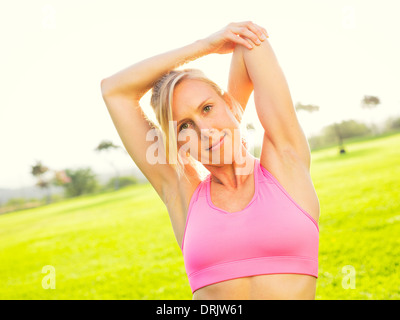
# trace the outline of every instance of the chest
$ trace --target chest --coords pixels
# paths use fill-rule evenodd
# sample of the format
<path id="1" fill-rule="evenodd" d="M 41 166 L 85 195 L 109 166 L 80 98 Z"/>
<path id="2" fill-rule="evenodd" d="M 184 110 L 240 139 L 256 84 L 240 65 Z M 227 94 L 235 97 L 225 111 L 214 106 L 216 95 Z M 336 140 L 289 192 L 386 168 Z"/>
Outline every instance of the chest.
<path id="1" fill-rule="evenodd" d="M 211 182 L 209 186 L 209 192 L 208 196 L 210 196 L 211 204 L 217 208 L 230 213 L 241 211 L 246 208 L 253 198 L 255 194 L 254 178 L 249 178 L 245 185 L 243 185 L 240 189 L 233 191 L 228 191 L 217 184 Z"/>
<path id="2" fill-rule="evenodd" d="M 245 209 L 231 212 L 224 212 L 219 208 L 210 208 L 204 196 L 193 205 L 186 229 L 184 250 L 187 255 L 195 254 L 195 261 L 205 267 L 215 264 L 215 258 L 219 261 L 230 261 L 233 257 L 239 260 L 247 259 L 250 251 L 253 257 L 275 256 L 277 254 L 284 256 L 290 256 L 294 255 L 307 256 L 310 248 L 316 249 L 315 245 L 318 232 L 315 224 L 308 215 L 304 213 L 273 184 L 266 183 L 259 187 L 257 196 Z M 210 247 L 215 254 L 211 254 Z"/>

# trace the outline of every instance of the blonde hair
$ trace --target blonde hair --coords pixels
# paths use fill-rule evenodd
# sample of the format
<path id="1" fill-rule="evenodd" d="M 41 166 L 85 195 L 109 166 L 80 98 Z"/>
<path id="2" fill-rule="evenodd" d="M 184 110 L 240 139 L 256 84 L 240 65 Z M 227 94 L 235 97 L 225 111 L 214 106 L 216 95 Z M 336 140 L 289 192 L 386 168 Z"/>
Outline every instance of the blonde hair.
<path id="1" fill-rule="evenodd" d="M 176 128 L 171 127 L 173 123 L 172 110 L 172 103 L 174 88 L 185 79 L 199 80 L 211 86 L 220 97 L 224 99 L 231 108 L 231 112 L 239 123 L 241 122 L 243 114 L 243 110 L 241 106 L 228 92 L 224 92 L 218 85 L 206 77 L 203 72 L 197 69 L 186 69 L 182 70 L 173 70 L 166 74 L 156 81 L 152 89 L 152 94 L 150 102 L 162 132 L 162 138 L 167 164 L 169 159 L 175 159 L 170 165 L 176 170 L 178 177 L 185 176 L 184 166 L 182 162 L 181 155 L 178 153 L 177 142 L 170 146 L 170 141 L 167 137 L 171 137 L 171 141 L 177 141 Z M 196 167 L 196 161 L 193 157 L 189 157 L 188 161 Z M 246 142 L 243 138 L 243 142 L 246 147 Z"/>

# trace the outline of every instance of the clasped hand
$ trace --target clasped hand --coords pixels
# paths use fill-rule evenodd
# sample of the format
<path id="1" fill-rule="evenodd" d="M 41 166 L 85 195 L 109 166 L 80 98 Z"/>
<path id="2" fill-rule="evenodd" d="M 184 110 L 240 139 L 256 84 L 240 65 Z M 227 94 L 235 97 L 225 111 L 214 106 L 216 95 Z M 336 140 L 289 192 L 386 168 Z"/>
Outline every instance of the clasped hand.
<path id="1" fill-rule="evenodd" d="M 254 23 L 250 21 L 245 22 L 231 23 L 219 31 L 211 35 L 205 39 L 206 45 L 209 53 L 215 53 L 224 54 L 233 52 L 234 49 L 237 44 L 242 45 L 251 50 L 255 46 L 259 45 L 269 37 L 267 32 L 265 28 L 261 27 Z"/>

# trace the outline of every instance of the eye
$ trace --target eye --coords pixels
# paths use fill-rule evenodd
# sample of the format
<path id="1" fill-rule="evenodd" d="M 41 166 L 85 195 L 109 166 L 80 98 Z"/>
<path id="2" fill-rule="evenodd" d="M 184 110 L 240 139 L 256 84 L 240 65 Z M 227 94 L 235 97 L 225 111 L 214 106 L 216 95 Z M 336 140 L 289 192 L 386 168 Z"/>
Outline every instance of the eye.
<path id="1" fill-rule="evenodd" d="M 188 125 L 188 122 L 185 123 L 184 123 L 179 127 L 179 131 L 184 130 L 189 128 L 185 125 Z M 212 107 L 211 105 L 206 105 L 203 109 L 203 111 L 207 110 L 206 114 L 207 113 L 210 112 L 210 111 Z"/>
<path id="2" fill-rule="evenodd" d="M 183 130 L 188 128 L 186 127 L 185 126 L 189 123 L 184 123 L 180 126 L 179 131 Z"/>
<path id="3" fill-rule="evenodd" d="M 211 105 L 207 105 L 203 108 L 203 112 L 206 108 L 211 108 L 209 109 L 208 110 L 209 112 L 212 107 Z"/>

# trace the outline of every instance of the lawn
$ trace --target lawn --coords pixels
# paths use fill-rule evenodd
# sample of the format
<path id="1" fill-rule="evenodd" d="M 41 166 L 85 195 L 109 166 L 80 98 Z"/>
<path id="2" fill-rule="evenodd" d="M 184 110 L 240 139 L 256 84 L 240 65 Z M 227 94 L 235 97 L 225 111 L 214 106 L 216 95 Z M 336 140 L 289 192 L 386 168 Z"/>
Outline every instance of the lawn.
<path id="1" fill-rule="evenodd" d="M 321 214 L 319 223 L 320 233 L 319 277 L 317 291 L 317 298 L 322 299 L 400 299 L 400 293 L 400 195 L 400 133 L 388 137 L 355 143 L 347 146 L 348 155 L 338 156 L 336 148 L 318 151 L 312 154 L 312 177 L 320 200 Z M 345 289 L 346 275 L 341 269 L 346 266 L 351 266 L 355 273 L 355 289 Z"/>
<path id="2" fill-rule="evenodd" d="M 191 293 L 185 272 L 182 255 L 174 236 L 166 208 L 150 184 L 127 187 L 115 192 L 76 198 L 32 209 L 0 215 L 0 299 L 192 299 Z M 400 299 L 400 276 L 399 267 L 400 245 L 400 134 L 348 144 L 346 155 L 339 155 L 336 147 L 312 152 L 312 176 L 321 205 L 319 272 L 316 299 Z M 44 266 L 53 266 L 56 289 L 44 289 L 43 285 L 50 272 L 41 273 Z"/>

